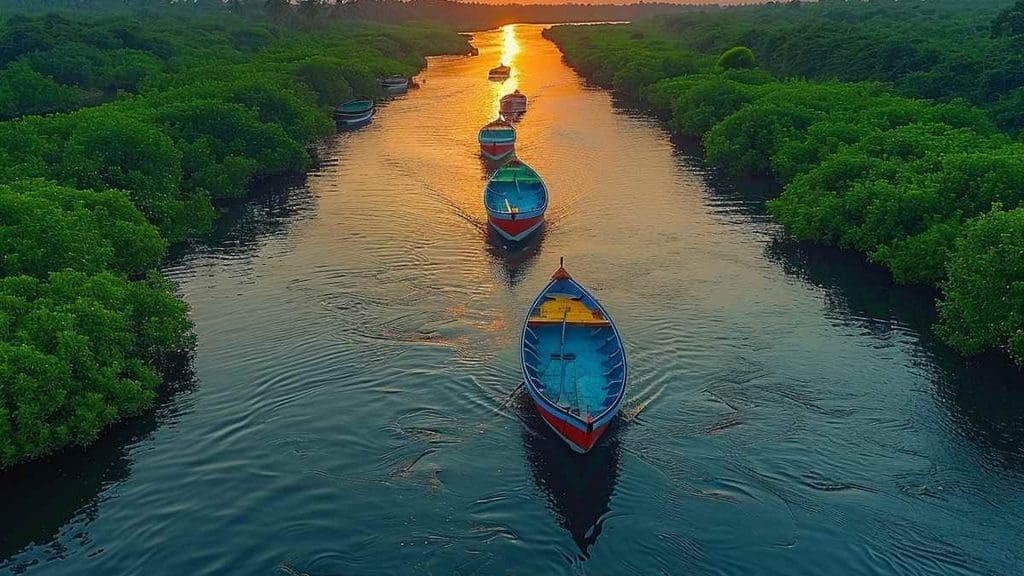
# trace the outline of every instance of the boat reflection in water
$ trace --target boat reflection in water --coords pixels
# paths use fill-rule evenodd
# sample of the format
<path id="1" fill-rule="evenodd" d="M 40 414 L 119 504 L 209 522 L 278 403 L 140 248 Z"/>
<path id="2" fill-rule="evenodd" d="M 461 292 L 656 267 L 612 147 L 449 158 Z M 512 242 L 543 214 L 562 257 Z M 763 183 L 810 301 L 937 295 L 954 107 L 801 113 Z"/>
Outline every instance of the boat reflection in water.
<path id="1" fill-rule="evenodd" d="M 613 421 L 604 437 L 585 455 L 576 454 L 566 449 L 565 445 L 547 426 L 531 405 L 528 395 L 522 393 L 516 407 L 524 425 L 522 435 L 525 453 L 535 484 L 546 497 L 550 509 L 559 525 L 569 532 L 583 559 L 587 559 L 601 532 L 619 476 L 621 440 L 619 419 Z"/>

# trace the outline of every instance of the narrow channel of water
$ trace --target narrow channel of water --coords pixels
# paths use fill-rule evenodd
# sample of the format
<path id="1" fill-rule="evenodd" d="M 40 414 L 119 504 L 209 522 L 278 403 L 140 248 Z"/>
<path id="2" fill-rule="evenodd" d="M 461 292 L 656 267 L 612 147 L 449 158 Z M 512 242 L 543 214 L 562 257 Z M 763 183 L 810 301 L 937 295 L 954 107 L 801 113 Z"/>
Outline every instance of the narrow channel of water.
<path id="1" fill-rule="evenodd" d="M 753 185 L 720 184 L 651 119 L 616 106 L 607 93 L 585 87 L 535 25 L 477 34 L 478 58 L 433 58 L 419 89 L 386 105 L 366 129 L 339 135 L 321 151 L 326 162 L 302 184 L 237 208 L 213 243 L 167 268 L 191 306 L 199 340 L 193 361 L 154 414 L 118 428 L 95 447 L 1 475 L 0 573 L 59 574 L 628 574 L 1013 574 L 1024 561 L 1024 404 L 1019 373 L 991 362 L 966 365 L 933 340 L 928 299 L 892 286 L 883 274 L 850 256 L 786 243 L 763 210 L 763 193 Z M 624 416 L 589 456 L 574 456 L 544 428 L 522 395 L 509 395 L 519 382 L 516 339 L 525 310 L 561 257 L 613 314 L 625 339 L 631 368 Z M 510 252 L 488 234 L 480 195 L 487 175 L 475 142 L 477 128 L 495 117 L 498 97 L 518 86 L 532 101 L 519 129 L 519 155 L 541 173 L 552 191 L 548 226 L 526 249 Z M 514 66 L 514 77 L 502 85 L 486 81 L 486 71 L 501 59 Z"/>

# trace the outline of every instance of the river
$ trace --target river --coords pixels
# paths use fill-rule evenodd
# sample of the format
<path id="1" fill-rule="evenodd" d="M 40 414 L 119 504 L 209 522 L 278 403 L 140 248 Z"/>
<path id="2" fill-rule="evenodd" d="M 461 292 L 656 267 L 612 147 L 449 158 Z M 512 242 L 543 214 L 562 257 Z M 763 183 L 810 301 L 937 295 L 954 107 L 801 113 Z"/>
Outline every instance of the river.
<path id="1" fill-rule="evenodd" d="M 893 287 L 882 272 L 849 255 L 787 242 L 764 211 L 764 186 L 718 180 L 685 145 L 674 143 L 655 120 L 615 103 L 607 92 L 586 87 L 534 25 L 476 34 L 479 57 L 432 58 L 419 89 L 384 105 L 370 127 L 337 135 L 319 151 L 324 162 L 301 183 L 233 208 L 212 240 L 170 263 L 165 271 L 191 306 L 199 344 L 153 412 L 114 429 L 89 450 L 74 450 L 1 476 L 0 573 L 80 575 L 363 574 L 1013 574 L 1024 567 L 1024 399 L 1020 373 L 993 359 L 965 363 L 933 339 L 928 295 Z M 516 340 L 525 310 L 561 258 L 614 316 L 625 340 L 631 371 L 623 415 L 590 455 L 575 456 L 545 429 L 520 392 Z M 538 239 L 512 252 L 488 235 L 480 194 L 488 172 L 477 156 L 476 130 L 496 115 L 498 97 L 516 87 L 530 96 L 530 109 L 519 126 L 519 154 L 545 178 L 551 193 L 548 223 Z M 487 82 L 486 71 L 501 59 L 514 67 L 505 84 Z"/>

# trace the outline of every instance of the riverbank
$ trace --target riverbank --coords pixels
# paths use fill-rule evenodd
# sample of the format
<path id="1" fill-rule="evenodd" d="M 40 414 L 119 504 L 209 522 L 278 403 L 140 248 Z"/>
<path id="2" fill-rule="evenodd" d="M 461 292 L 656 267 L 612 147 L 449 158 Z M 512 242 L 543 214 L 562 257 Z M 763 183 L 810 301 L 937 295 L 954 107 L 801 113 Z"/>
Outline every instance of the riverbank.
<path id="1" fill-rule="evenodd" d="M 0 357 L 0 469 L 68 446 L 89 444 L 110 424 L 151 407 L 162 378 L 158 369 L 165 355 L 193 345 L 187 308 L 156 270 L 169 246 L 206 235 L 217 216 L 216 202 L 245 196 L 253 184 L 270 177 L 303 171 L 310 166 L 309 145 L 333 133 L 332 107 L 356 96 L 382 96 L 376 78 L 390 73 L 411 75 L 424 68 L 426 55 L 470 52 L 469 43 L 455 32 L 438 27 L 349 24 L 305 32 L 234 18 L 129 20 L 124 18 L 78 19 L 54 16 L 12 19 L 5 30 L 8 37 L 41 38 L 40 43 L 16 42 L 3 55 L 7 69 L 45 79 L 37 99 L 44 102 L 48 90 L 59 96 L 114 76 L 132 76 L 115 101 L 58 115 L 24 117 L 0 123 Z M 92 50 L 98 58 L 84 61 L 74 55 Z"/>
<path id="2" fill-rule="evenodd" d="M 756 55 L 742 49 L 720 55 L 686 52 L 655 27 L 635 25 L 565 26 L 548 29 L 544 35 L 558 45 L 568 63 L 585 78 L 648 106 L 682 136 L 700 139 L 708 162 L 733 175 L 771 175 L 783 190 L 768 208 L 793 237 L 855 250 L 889 270 L 896 282 L 941 287 L 939 335 L 967 355 L 1001 348 L 1019 363 L 1024 362 L 1024 305 L 1018 297 L 1024 278 L 1009 256 L 1024 248 L 1024 211 L 1018 208 L 1024 196 L 1016 184 L 1024 175 L 1024 148 L 998 129 L 985 111 L 962 102 L 936 103 L 899 96 L 882 83 L 783 81 L 756 67 Z"/>

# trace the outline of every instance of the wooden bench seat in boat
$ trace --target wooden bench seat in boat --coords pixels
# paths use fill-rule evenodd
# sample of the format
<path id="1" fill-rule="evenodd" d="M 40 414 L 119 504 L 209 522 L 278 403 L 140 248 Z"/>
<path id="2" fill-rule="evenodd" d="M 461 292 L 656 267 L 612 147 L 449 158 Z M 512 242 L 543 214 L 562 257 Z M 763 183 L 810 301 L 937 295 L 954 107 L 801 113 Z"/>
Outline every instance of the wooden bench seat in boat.
<path id="1" fill-rule="evenodd" d="M 599 310 L 592 309 L 585 305 L 578 296 L 563 294 L 549 294 L 537 308 L 534 314 L 529 318 L 528 325 L 549 324 L 560 324 L 564 321 L 568 324 L 596 326 L 604 326 L 609 325 L 609 321 L 603 316 Z"/>

